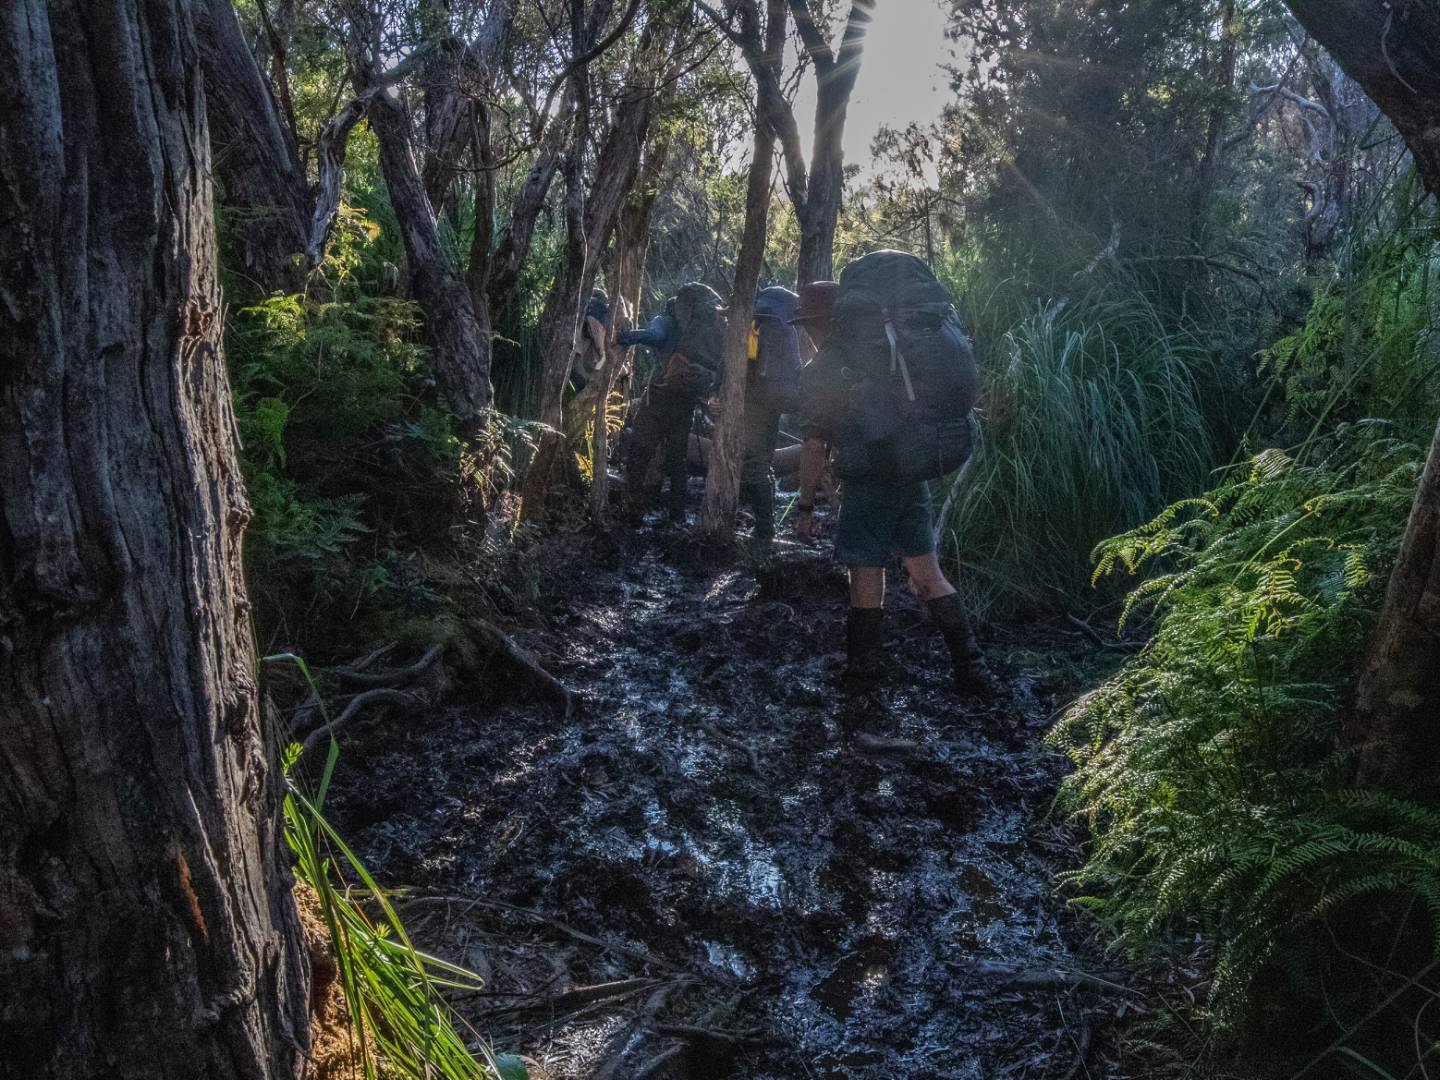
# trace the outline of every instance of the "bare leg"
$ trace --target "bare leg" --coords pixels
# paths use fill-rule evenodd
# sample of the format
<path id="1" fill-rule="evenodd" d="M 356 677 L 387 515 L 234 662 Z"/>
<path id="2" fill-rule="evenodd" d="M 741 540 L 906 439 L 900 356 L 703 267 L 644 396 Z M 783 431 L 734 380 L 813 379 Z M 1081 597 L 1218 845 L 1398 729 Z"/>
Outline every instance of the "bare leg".
<path id="1" fill-rule="evenodd" d="M 937 553 L 933 551 L 925 555 L 903 558 L 903 563 L 915 593 L 924 601 L 931 601 L 956 593 L 955 589 L 945 576 L 940 566 Z M 852 573 L 852 597 L 854 589 Z"/>
<path id="2" fill-rule="evenodd" d="M 878 609 L 883 607 L 885 591 L 885 570 L 880 567 L 851 567 L 849 573 L 850 607 L 858 609 Z"/>

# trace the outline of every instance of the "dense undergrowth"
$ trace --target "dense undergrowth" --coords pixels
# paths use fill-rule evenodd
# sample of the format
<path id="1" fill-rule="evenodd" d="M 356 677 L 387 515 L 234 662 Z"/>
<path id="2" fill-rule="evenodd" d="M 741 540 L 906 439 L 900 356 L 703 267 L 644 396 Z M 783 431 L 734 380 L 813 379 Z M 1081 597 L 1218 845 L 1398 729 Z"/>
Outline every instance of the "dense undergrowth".
<path id="1" fill-rule="evenodd" d="M 234 313 L 228 343 L 244 470 L 254 517 L 246 541 L 247 572 L 265 647 L 303 646 L 311 657 L 335 655 L 383 636 L 424 646 L 443 636 L 453 593 L 474 588 L 463 572 L 466 563 L 484 554 L 487 509 L 510 476 L 511 452 L 526 439 L 523 428 L 496 413 L 480 441 L 462 448 L 436 395 L 417 305 L 394 294 L 383 229 L 359 209 L 345 210 L 323 267 L 303 294 L 274 294 Z"/>
<path id="2" fill-rule="evenodd" d="M 1059 805 L 1087 821 L 1092 838 L 1084 862 L 1061 883 L 1110 927 L 1116 946 L 1136 954 L 1172 946 L 1180 934 L 1198 932 L 1214 958 L 1214 980 L 1204 1008 L 1162 1038 L 1177 1070 L 1209 1076 L 1235 1055 L 1266 1075 L 1422 1076 L 1437 1036 L 1431 1015 L 1440 950 L 1440 806 L 1429 793 L 1350 789 L 1346 714 L 1366 641 L 1411 503 L 1438 402 L 1434 224 L 1402 186 L 1397 217 L 1348 249 L 1334 273 L 1318 281 L 1305 322 L 1264 352 L 1271 389 L 1252 438 L 1258 442 L 1294 437 L 1293 449 L 1263 449 L 1223 472 L 1209 490 L 1175 502 L 1148 523 L 1098 544 L 1096 580 L 1139 576 L 1122 617 L 1154 621 L 1146 651 L 1070 709 L 1050 737 L 1076 763 Z"/>
<path id="3" fill-rule="evenodd" d="M 1003 617 L 1029 610 L 1081 605 L 1089 570 L 1088 552 L 1100 539 L 1147 517 L 1175 497 L 1202 484 L 1219 453 L 1217 434 L 1206 409 L 1206 397 L 1221 380 L 1220 367 L 1193 330 L 1172 328 L 1144 292 L 1125 281 L 1090 287 L 1074 301 L 1056 300 L 1041 303 L 998 332 L 986 355 L 982 450 L 943 524 L 946 551 L 981 614 Z"/>

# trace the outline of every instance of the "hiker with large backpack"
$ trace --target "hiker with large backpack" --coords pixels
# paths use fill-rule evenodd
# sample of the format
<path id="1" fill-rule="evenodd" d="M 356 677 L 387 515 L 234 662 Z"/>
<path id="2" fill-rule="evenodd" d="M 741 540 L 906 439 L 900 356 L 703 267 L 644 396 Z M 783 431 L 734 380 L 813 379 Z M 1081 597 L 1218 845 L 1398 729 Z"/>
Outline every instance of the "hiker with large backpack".
<path id="1" fill-rule="evenodd" d="M 634 411 L 625 465 L 629 509 L 633 517 L 642 517 L 651 500 L 646 478 L 658 450 L 663 455 L 662 482 L 667 483 L 666 504 L 670 521 L 684 524 L 688 476 L 687 451 L 695 408 L 717 388 L 723 368 L 724 310 L 720 297 L 706 285 L 694 281 L 683 286 L 646 329 L 639 329 L 616 336 L 619 346 L 645 345 L 655 353 L 658 364 L 647 390 Z"/>
<path id="2" fill-rule="evenodd" d="M 798 331 L 792 321 L 797 314 L 799 295 L 776 285 L 758 291 L 749 341 L 744 413 L 743 452 L 740 480 L 740 502 L 752 512 L 754 522 L 752 539 L 759 554 L 768 549 L 775 535 L 775 503 L 773 461 L 782 415 L 795 410 L 799 403 L 801 361 Z"/>
<path id="3" fill-rule="evenodd" d="M 806 543 L 813 539 L 814 496 L 828 457 L 832 452 L 841 489 L 840 521 L 835 536 L 835 558 L 849 569 L 850 599 L 846 635 L 848 660 L 841 686 L 852 696 L 878 689 L 883 673 L 885 567 L 897 554 L 941 633 L 951 657 L 957 692 L 989 696 L 996 683 L 977 645 L 963 603 L 938 564 L 928 483 L 961 466 L 970 453 L 968 416 L 978 393 L 978 376 L 973 349 L 947 291 L 919 258 L 897 251 L 879 251 L 852 261 L 841 273 L 839 282 L 816 282 L 802 287 L 796 319 L 819 351 L 804 370 L 801 395 L 804 420 L 797 533 Z"/>

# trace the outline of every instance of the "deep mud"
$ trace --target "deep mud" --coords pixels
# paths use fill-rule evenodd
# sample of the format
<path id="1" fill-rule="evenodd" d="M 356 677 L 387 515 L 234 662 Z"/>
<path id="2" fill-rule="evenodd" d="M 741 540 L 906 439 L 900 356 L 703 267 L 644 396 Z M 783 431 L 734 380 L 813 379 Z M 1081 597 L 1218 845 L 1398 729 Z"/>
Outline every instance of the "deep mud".
<path id="1" fill-rule="evenodd" d="M 823 553 L 789 549 L 759 585 L 744 569 L 709 569 L 679 534 L 646 530 L 600 560 L 578 549 L 544 560 L 550 625 L 526 640 L 582 702 L 569 721 L 538 705 L 481 702 L 349 734 L 329 804 L 338 825 L 382 880 L 411 887 L 405 909 L 422 944 L 481 971 L 488 990 L 457 999 L 464 1015 L 502 1047 L 523 1053 L 536 1077 L 1055 1077 L 1108 1075 L 1096 1052 L 1077 1068 L 1093 1028 L 1124 996 L 1076 986 L 1062 974 L 1096 964 L 1076 954 L 1079 933 L 1052 889 L 1052 873 L 1067 856 L 1047 814 L 1060 764 L 1037 748 L 1048 717 L 1075 692 L 1075 667 L 1094 646 L 1075 634 L 995 651 L 1009 694 L 989 712 L 969 707 L 948 693 L 943 649 L 908 593 L 892 587 L 890 720 L 845 710 L 833 686 L 842 662 L 844 581 Z M 852 727 L 887 727 L 915 748 L 885 755 L 860 752 L 846 740 Z"/>

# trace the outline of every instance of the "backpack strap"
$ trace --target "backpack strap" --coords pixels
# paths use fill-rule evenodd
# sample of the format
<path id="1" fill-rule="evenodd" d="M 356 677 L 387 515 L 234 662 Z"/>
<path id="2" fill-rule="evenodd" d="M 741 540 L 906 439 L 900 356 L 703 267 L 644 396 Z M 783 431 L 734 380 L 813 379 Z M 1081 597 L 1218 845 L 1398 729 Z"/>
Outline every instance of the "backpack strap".
<path id="1" fill-rule="evenodd" d="M 891 372 L 892 378 L 898 371 L 901 376 L 908 398 L 912 403 L 916 401 L 916 397 L 905 360 L 902 352 L 899 348 L 897 334 L 892 320 L 887 311 L 885 315 L 885 332 L 891 353 Z"/>

